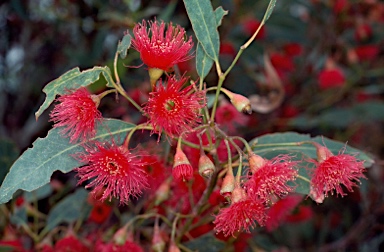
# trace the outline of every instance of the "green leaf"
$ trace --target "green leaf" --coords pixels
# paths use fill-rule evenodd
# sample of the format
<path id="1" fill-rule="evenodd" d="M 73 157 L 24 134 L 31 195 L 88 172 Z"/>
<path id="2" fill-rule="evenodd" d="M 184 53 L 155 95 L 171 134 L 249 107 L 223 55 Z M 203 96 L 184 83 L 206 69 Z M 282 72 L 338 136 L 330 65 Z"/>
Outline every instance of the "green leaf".
<path id="1" fill-rule="evenodd" d="M 32 191 L 48 183 L 54 171 L 59 170 L 65 173 L 69 172 L 80 165 L 78 161 L 74 159 L 71 155 L 83 151 L 82 145 L 87 142 L 72 144 L 69 143 L 69 139 L 61 136 L 60 132 L 61 128 L 54 128 L 50 130 L 45 138 L 40 138 L 35 141 L 32 148 L 26 150 L 16 161 L 11 168 L 0 188 L 0 204 L 8 202 L 12 197 L 13 193 L 20 189 L 27 191 Z M 126 133 L 132 129 L 134 125 L 115 119 L 105 119 L 98 126 L 96 136 L 88 140 L 88 142 L 96 140 L 100 141 L 109 140 L 114 137 L 116 143 L 121 142 L 124 138 Z"/>
<path id="2" fill-rule="evenodd" d="M 270 0 L 270 1 L 265 14 L 263 20 L 264 22 L 267 21 L 270 17 L 276 4 L 276 0 Z"/>
<path id="3" fill-rule="evenodd" d="M 313 138 L 308 134 L 301 134 L 294 132 L 287 132 L 285 133 L 278 133 L 268 134 L 254 139 L 250 142 L 253 152 L 265 158 L 270 159 L 281 154 L 291 154 L 294 161 L 300 161 L 299 171 L 299 175 L 305 179 L 310 180 L 309 174 L 307 169 L 311 167 L 311 163 L 307 161 L 310 158 L 316 159 L 317 155 L 315 145 L 309 144 L 295 145 L 295 143 L 305 141 L 313 141 L 326 146 L 334 155 L 344 150 L 344 154 L 349 154 L 356 155 L 357 158 L 364 161 L 365 168 L 371 166 L 374 162 L 367 154 L 357 149 L 351 147 L 344 143 L 332 140 L 325 137 L 318 136 Z M 310 184 L 303 179 L 298 178 L 294 183 L 295 187 L 295 192 L 303 194 L 309 194 L 310 188 Z"/>
<path id="4" fill-rule="evenodd" d="M 65 73 L 58 78 L 54 80 L 49 83 L 43 88 L 43 92 L 46 94 L 46 98 L 44 102 L 39 109 L 35 114 L 36 120 L 38 119 L 41 114 L 45 111 L 54 100 L 56 96 L 63 94 L 68 90 L 72 89 L 76 89 L 87 86 L 91 84 L 99 79 L 101 72 L 104 76 L 107 81 L 107 86 L 111 87 L 113 82 L 110 69 L 107 67 L 101 67 L 95 66 L 97 67 L 80 72 L 79 68 L 77 67 L 70 70 Z"/>
<path id="5" fill-rule="evenodd" d="M 31 202 L 35 200 L 39 200 L 48 197 L 52 192 L 52 188 L 50 184 L 47 184 L 31 192 L 26 192 L 24 193 L 24 197 L 27 202 Z"/>
<path id="6" fill-rule="evenodd" d="M 18 208 L 17 207 L 15 211 L 10 218 L 11 223 L 16 226 L 19 227 L 23 226 L 21 225 L 26 225 L 27 221 L 27 211 L 25 206 L 21 206 L 23 207 Z"/>
<path id="7" fill-rule="evenodd" d="M 295 146 L 283 145 L 289 143 L 293 143 L 305 141 L 313 141 L 325 146 L 334 154 L 336 154 L 345 147 L 345 154 L 350 154 L 354 155 L 357 154 L 357 158 L 365 161 L 364 163 L 365 167 L 370 167 L 375 161 L 365 153 L 357 149 L 351 147 L 344 143 L 320 136 L 312 137 L 308 134 L 301 134 L 294 132 L 287 132 L 283 133 L 277 133 L 269 134 L 253 139 L 250 143 L 251 147 L 256 141 L 258 143 L 254 146 L 252 148 L 255 153 L 259 155 L 267 158 L 271 158 L 279 153 L 301 153 L 311 158 L 317 158 L 316 149 L 312 144 L 304 144 L 299 146 Z"/>
<path id="8" fill-rule="evenodd" d="M 127 33 L 123 38 L 118 44 L 117 52 L 120 56 L 121 59 L 125 59 L 127 55 L 127 50 L 130 48 L 131 44 L 131 36 Z"/>
<path id="9" fill-rule="evenodd" d="M 204 79 L 208 74 L 213 65 L 214 61 L 206 54 L 202 47 L 201 43 L 198 43 L 196 51 L 196 68 L 197 72 L 201 79 Z"/>
<path id="10" fill-rule="evenodd" d="M 200 42 L 197 44 L 196 55 L 196 66 L 197 72 L 201 79 L 204 79 L 207 75 L 212 67 L 214 62 L 205 52 Z M 220 6 L 214 11 L 216 23 L 217 28 L 218 27 L 222 24 L 221 23 L 223 17 L 228 14 L 228 11 L 226 11 Z"/>
<path id="11" fill-rule="evenodd" d="M 225 243 L 214 236 L 213 233 L 208 233 L 185 243 L 184 245 L 192 251 L 201 251 L 202 248 L 207 247 L 207 244 L 209 244 L 209 251 L 221 251 L 225 248 Z"/>
<path id="12" fill-rule="evenodd" d="M 55 206 L 49 213 L 47 220 L 47 224 L 44 229 L 44 232 L 48 232 L 57 226 L 61 223 L 71 223 L 83 217 L 87 216 L 89 212 L 91 207 L 88 205 L 86 200 L 88 196 L 88 192 L 85 189 L 81 188 L 74 193 L 68 196 L 62 200 L 57 204 Z"/>
<path id="13" fill-rule="evenodd" d="M 215 9 L 214 13 L 216 22 L 216 26 L 219 27 L 221 25 L 223 17 L 228 14 L 228 11 L 224 10 L 221 5 L 220 7 L 219 5 L 219 7 Z"/>
<path id="14" fill-rule="evenodd" d="M 210 0 L 183 0 L 190 20 L 197 39 L 201 44 L 204 50 L 211 59 L 216 60 L 218 59 L 220 42 L 219 38 L 219 34 L 217 28 L 215 15 Z"/>

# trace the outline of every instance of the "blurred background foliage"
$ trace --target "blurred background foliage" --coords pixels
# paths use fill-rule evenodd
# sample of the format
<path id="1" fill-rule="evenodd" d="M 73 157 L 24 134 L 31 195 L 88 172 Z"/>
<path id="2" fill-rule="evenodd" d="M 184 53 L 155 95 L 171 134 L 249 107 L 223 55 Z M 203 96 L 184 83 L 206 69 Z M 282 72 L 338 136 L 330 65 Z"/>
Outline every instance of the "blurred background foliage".
<path id="1" fill-rule="evenodd" d="M 330 137 L 371 153 L 376 161 L 359 190 L 345 198 L 329 198 L 321 206 L 314 206 L 314 216 L 310 221 L 300 225 L 287 224 L 271 233 L 260 230 L 257 238 L 249 242 L 251 248 L 261 247 L 267 250 L 295 248 L 323 248 L 326 252 L 342 246 L 350 251 L 378 251 L 383 248 L 384 203 L 383 199 L 384 113 L 384 3 L 374 0 L 279 0 L 273 14 L 253 44 L 246 50 L 225 82 L 224 87 L 247 96 L 254 94 L 268 95 L 274 91 L 266 72 L 263 55 L 267 55 L 279 76 L 284 89 L 285 96 L 281 106 L 267 114 L 254 113 L 238 123 L 245 138 L 249 140 L 264 133 L 283 131 L 295 131 Z M 95 66 L 112 65 L 118 41 L 136 23 L 144 19 L 171 21 L 186 28 L 189 34 L 193 35 L 182 1 L 172 0 L 114 0 L 110 1 L 94 0 L 11 0 L 0 3 L 0 132 L 0 182 L 12 163 L 38 137 L 44 137 L 51 127 L 48 111 L 36 122 L 34 114 L 43 101 L 44 95 L 41 90 L 47 83 L 74 67 L 79 66 L 82 70 Z M 232 61 L 238 49 L 256 29 L 267 5 L 267 1 L 241 0 L 213 0 L 214 8 L 221 6 L 229 12 L 219 29 L 221 40 L 220 59 L 225 69 Z M 127 58 L 119 64 L 120 76 L 125 87 L 140 104 L 144 103 L 149 87 L 146 67 L 132 68 L 141 64 L 138 53 L 130 50 Z M 100 104 L 104 117 L 120 118 L 136 123 L 143 119 L 124 101 L 116 105 L 114 97 L 108 97 Z M 177 66 L 174 70 L 197 78 L 193 59 Z M 217 77 L 213 68 L 206 79 L 207 85 L 216 85 Z M 105 80 L 101 79 L 91 87 L 95 93 L 104 90 Z"/>

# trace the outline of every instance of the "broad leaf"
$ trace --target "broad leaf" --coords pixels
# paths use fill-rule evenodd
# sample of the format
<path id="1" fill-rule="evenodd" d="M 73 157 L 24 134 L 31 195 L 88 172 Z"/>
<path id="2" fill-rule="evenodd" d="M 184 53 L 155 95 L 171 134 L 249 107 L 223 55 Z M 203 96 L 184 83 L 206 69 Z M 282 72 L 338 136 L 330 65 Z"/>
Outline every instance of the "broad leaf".
<path id="1" fill-rule="evenodd" d="M 74 144 L 69 144 L 69 139 L 61 136 L 60 132 L 61 128 L 54 128 L 50 130 L 45 138 L 40 138 L 35 141 L 32 148 L 26 150 L 16 161 L 11 168 L 0 188 L 0 204 L 8 202 L 12 197 L 13 193 L 20 189 L 27 191 L 32 191 L 48 183 L 52 174 L 57 170 L 67 173 L 79 165 L 79 162 L 70 156 L 83 150 L 82 146 L 85 142 Z M 123 140 L 126 133 L 132 129 L 134 125 L 115 119 L 105 119 L 98 126 L 96 136 L 88 141 L 99 140 L 97 141 L 110 140 L 113 136 L 115 141 L 119 142 Z"/>
<path id="2" fill-rule="evenodd" d="M 300 161 L 299 175 L 305 179 L 310 180 L 307 169 L 311 166 L 307 161 L 310 158 L 316 159 L 317 155 L 315 145 L 309 144 L 295 145 L 296 142 L 311 141 L 316 142 L 327 147 L 332 153 L 337 154 L 342 150 L 346 154 L 356 155 L 357 158 L 364 161 L 365 168 L 371 166 L 374 162 L 367 154 L 357 149 L 351 147 L 344 143 L 332 140 L 325 137 L 318 136 L 313 138 L 308 134 L 301 134 L 293 132 L 288 132 L 284 133 L 280 133 L 268 134 L 254 139 L 250 142 L 253 152 L 265 158 L 270 159 L 281 154 L 292 154 L 293 160 Z M 310 189 L 308 181 L 301 179 L 297 179 L 295 182 L 296 187 L 295 192 L 303 194 L 308 194 Z"/>
<path id="3" fill-rule="evenodd" d="M 109 67 L 95 67 L 91 69 L 85 70 L 81 72 L 78 67 L 77 67 L 68 71 L 56 79 L 47 84 L 43 89 L 43 91 L 46 95 L 46 99 L 39 109 L 35 114 L 36 120 L 38 119 L 40 115 L 44 112 L 55 99 L 56 95 L 60 95 L 64 94 L 67 90 L 76 89 L 87 86 L 93 83 L 99 79 L 101 74 L 103 74 L 109 86 L 112 86 L 113 81 Z"/>
<path id="4" fill-rule="evenodd" d="M 119 41 L 118 45 L 117 52 L 120 56 L 121 59 L 125 59 L 127 55 L 127 50 L 130 48 L 131 44 L 131 36 L 128 34 L 126 34 L 121 41 Z"/>
<path id="5" fill-rule="evenodd" d="M 217 28 L 215 15 L 210 0 L 183 0 L 190 20 L 197 39 L 201 44 L 204 50 L 211 59 L 216 60 L 218 59 L 220 42 L 219 38 L 219 34 Z"/>
<path id="6" fill-rule="evenodd" d="M 293 132 L 286 132 L 284 133 L 280 133 L 268 134 L 254 139 L 250 143 L 255 153 L 261 156 L 265 157 L 270 158 L 274 156 L 279 152 L 290 153 L 299 152 L 311 158 L 316 158 L 316 148 L 311 144 L 304 144 L 299 146 L 295 146 L 283 145 L 286 143 L 293 143 L 305 141 L 313 141 L 326 146 L 333 154 L 337 154 L 345 148 L 345 154 L 350 154 L 354 155 L 357 154 L 357 158 L 365 161 L 365 167 L 369 167 L 375 162 L 367 154 L 357 149 L 351 147 L 344 143 L 329 139 L 325 137 L 320 136 L 312 137 L 308 134 L 301 134 Z"/>
<path id="7" fill-rule="evenodd" d="M 57 226 L 61 223 L 70 223 L 75 221 L 83 217 L 83 218 L 87 216 L 89 212 L 91 207 L 88 205 L 86 200 L 88 196 L 88 192 L 84 189 L 80 188 L 74 193 L 68 196 L 62 200 L 57 204 L 55 206 L 49 213 L 47 220 L 47 224 L 44 229 L 44 233 L 48 232 Z"/>

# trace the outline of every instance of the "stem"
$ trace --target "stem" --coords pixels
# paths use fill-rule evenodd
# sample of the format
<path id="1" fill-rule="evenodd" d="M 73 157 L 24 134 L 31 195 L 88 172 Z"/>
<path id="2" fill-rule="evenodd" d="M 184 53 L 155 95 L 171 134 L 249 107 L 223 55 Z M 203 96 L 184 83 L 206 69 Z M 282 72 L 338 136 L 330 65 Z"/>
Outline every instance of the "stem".
<path id="1" fill-rule="evenodd" d="M 134 132 L 139 129 L 148 130 L 153 130 L 153 127 L 148 125 L 147 125 L 142 124 L 138 125 L 131 130 L 127 136 L 123 144 L 124 147 L 125 145 L 128 149 L 129 143 L 129 142 Z"/>
<path id="2" fill-rule="evenodd" d="M 235 136 L 230 138 L 235 139 L 237 139 L 244 143 L 244 144 L 246 148 L 248 153 L 253 153 L 253 152 L 250 146 L 247 141 L 243 138 L 241 137 Z"/>
<path id="3" fill-rule="evenodd" d="M 129 97 L 124 89 L 121 84 L 119 76 L 117 70 L 117 66 L 118 52 L 116 52 L 114 60 L 114 73 L 116 81 L 111 83 L 117 91 L 133 105 L 142 113 L 144 114 L 144 112 L 140 106 L 130 97 Z M 112 81 L 112 78 L 111 79 Z"/>
<path id="4" fill-rule="evenodd" d="M 297 175 L 297 179 L 298 178 L 309 183 L 310 185 L 311 181 L 309 179 L 300 175 Z"/>
<path id="5" fill-rule="evenodd" d="M 111 90 L 107 90 L 99 94 L 98 97 L 100 100 L 107 95 L 111 93 L 113 93 L 117 91 L 114 89 L 109 89 Z"/>

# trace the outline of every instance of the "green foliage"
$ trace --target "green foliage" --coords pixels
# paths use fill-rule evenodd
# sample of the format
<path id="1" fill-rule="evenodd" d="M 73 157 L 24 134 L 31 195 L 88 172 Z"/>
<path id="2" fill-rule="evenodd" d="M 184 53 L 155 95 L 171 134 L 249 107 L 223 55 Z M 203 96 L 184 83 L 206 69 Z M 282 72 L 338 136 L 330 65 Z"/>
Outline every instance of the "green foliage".
<path id="1" fill-rule="evenodd" d="M 33 143 L 33 147 L 25 151 L 16 161 L 11 168 L 0 188 L 0 204 L 5 203 L 11 199 L 14 192 L 20 189 L 27 191 L 32 191 L 48 183 L 54 171 L 59 170 L 64 173 L 69 172 L 80 165 L 78 161 L 73 158 L 72 155 L 83 150 L 83 145 L 96 140 L 100 141 L 104 140 L 108 140 L 114 137 L 116 142 L 121 141 L 124 137 L 126 133 L 132 129 L 134 125 L 115 119 L 105 119 L 98 126 L 96 136 L 90 139 L 86 142 L 75 144 L 70 144 L 69 139 L 61 136 L 60 132 L 60 128 L 54 128 L 50 130 L 45 138 L 38 139 Z"/>
<path id="2" fill-rule="evenodd" d="M 88 196 L 88 192 L 84 189 L 80 188 L 76 190 L 76 192 L 68 196 L 55 205 L 55 206 L 50 212 L 47 219 L 47 224 L 45 227 L 43 232 L 47 232 L 51 230 L 57 226 L 61 223 L 72 223 L 82 218 L 85 218 L 89 213 L 90 209 L 90 205 L 88 205 L 86 200 Z"/>
<path id="3" fill-rule="evenodd" d="M 274 133 L 255 138 L 250 143 L 254 152 L 255 153 L 265 158 L 270 159 L 281 154 L 289 154 L 293 156 L 292 160 L 300 161 L 299 171 L 299 175 L 305 179 L 310 180 L 307 170 L 312 165 L 306 160 L 311 159 L 316 159 L 317 155 L 315 146 L 311 144 L 307 143 L 299 145 L 295 143 L 311 141 L 316 142 L 327 147 L 333 154 L 338 154 L 341 150 L 346 154 L 356 155 L 357 158 L 365 161 L 364 163 L 365 167 L 369 167 L 375 162 L 367 154 L 357 149 L 351 147 L 344 143 L 332 140 L 325 137 L 318 136 L 313 138 L 308 134 L 301 134 L 293 132 L 286 132 L 284 133 Z M 310 184 L 306 181 L 300 178 L 295 181 L 295 192 L 308 195 L 310 190 Z"/>
<path id="4" fill-rule="evenodd" d="M 213 65 L 213 59 L 208 56 L 204 50 L 202 45 L 200 42 L 197 44 L 196 55 L 196 68 L 197 72 L 201 79 L 203 79 L 206 77 Z M 214 12 L 216 22 L 216 26 L 219 27 L 221 24 L 223 17 L 228 14 L 228 11 L 225 11 L 220 5 Z"/>
<path id="5" fill-rule="evenodd" d="M 56 95 L 60 95 L 64 94 L 67 90 L 76 89 L 87 86 L 98 80 L 102 73 L 110 86 L 113 81 L 109 67 L 95 67 L 91 69 L 85 70 L 81 72 L 78 67 L 77 67 L 68 71 L 56 79 L 47 84 L 42 91 L 46 94 L 46 99 L 37 112 L 35 113 L 36 119 L 44 112 L 55 99 Z"/>
<path id="6" fill-rule="evenodd" d="M 125 59 L 127 55 L 127 52 L 131 45 L 131 36 L 128 34 L 126 34 L 120 42 L 119 40 L 117 51 L 118 54 L 120 55 L 121 59 Z"/>
<path id="7" fill-rule="evenodd" d="M 197 39 L 202 46 L 206 54 L 214 61 L 218 59 L 220 43 L 218 29 L 217 31 L 216 19 L 210 0 L 183 0 L 190 20 Z"/>

